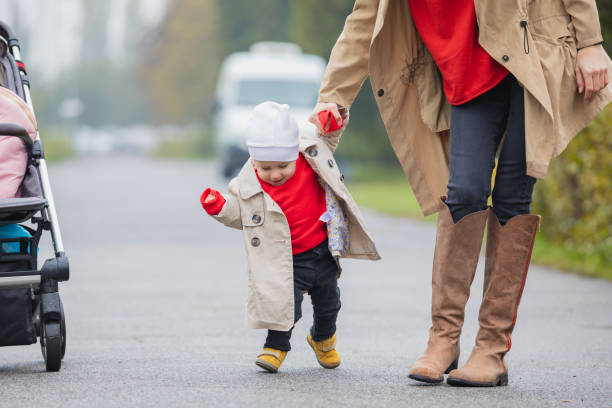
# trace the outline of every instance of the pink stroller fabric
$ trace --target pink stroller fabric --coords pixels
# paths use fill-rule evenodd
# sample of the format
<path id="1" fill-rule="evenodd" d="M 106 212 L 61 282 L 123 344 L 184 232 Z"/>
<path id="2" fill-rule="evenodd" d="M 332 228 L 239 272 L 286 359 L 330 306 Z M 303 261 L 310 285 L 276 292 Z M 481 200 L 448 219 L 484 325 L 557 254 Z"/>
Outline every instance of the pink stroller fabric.
<path id="1" fill-rule="evenodd" d="M 24 177 L 27 166 L 27 153 L 23 141 L 16 137 L 0 135 L 0 198 L 12 198 L 19 197 L 20 186 Z M 24 101 L 17 95 L 8 89 L 0 87 L 0 123 L 11 123 L 24 127 L 34 142 L 36 137 L 37 127 L 36 121 L 31 111 Z"/>

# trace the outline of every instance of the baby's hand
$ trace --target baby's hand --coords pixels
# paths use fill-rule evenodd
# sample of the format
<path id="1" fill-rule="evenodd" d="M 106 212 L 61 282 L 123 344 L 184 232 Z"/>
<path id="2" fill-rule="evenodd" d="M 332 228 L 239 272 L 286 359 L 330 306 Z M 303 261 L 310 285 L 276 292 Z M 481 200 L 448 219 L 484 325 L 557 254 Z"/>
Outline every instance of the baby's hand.
<path id="1" fill-rule="evenodd" d="M 209 188 L 207 188 L 202 194 L 200 198 L 200 202 L 202 206 L 207 213 L 211 215 L 215 215 L 219 214 L 225 203 L 224 197 L 216 190 Z"/>
<path id="2" fill-rule="evenodd" d="M 204 204 L 209 204 L 213 202 L 217 199 L 215 195 L 211 193 L 209 193 L 204 202 Z"/>

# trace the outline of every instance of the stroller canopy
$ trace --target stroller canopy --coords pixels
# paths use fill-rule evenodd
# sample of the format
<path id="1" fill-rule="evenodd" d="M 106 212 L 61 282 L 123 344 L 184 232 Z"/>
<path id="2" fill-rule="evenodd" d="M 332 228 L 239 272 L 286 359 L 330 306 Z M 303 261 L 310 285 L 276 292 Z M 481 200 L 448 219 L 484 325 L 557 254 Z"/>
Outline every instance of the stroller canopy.
<path id="1" fill-rule="evenodd" d="M 26 145 L 22 139 L 14 136 L 3 136 L 1 130 L 2 126 L 0 126 L 0 198 L 14 198 L 20 196 L 20 188 L 27 168 L 28 156 Z M 23 128 L 32 141 L 36 140 L 37 125 L 34 116 L 24 101 L 20 97 L 10 90 L 5 88 L 0 87 L 0 125 L 5 124 L 11 124 Z"/>

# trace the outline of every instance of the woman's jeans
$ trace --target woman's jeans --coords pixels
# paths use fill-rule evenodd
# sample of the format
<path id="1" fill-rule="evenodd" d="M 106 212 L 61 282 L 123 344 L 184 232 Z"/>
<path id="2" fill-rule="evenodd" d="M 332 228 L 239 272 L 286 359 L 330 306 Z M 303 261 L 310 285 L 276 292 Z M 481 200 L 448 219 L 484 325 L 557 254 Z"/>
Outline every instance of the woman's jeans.
<path id="1" fill-rule="evenodd" d="M 529 213 L 535 179 L 526 175 L 524 105 L 523 89 L 512 75 L 508 74 L 506 78 L 491 90 L 464 104 L 451 107 L 450 154 L 450 175 L 446 202 L 451 212 L 455 223 L 468 214 L 486 209 L 488 198 L 491 193 L 491 180 L 497 150 L 505 134 L 499 157 L 492 198 L 493 210 L 503 226 L 511 218 L 516 215 Z"/>
<path id="2" fill-rule="evenodd" d="M 336 318 L 341 307 L 340 294 L 337 282 L 338 265 L 328 249 L 328 243 L 327 239 L 320 244 L 310 250 L 293 256 L 294 282 L 294 299 L 295 303 L 294 310 L 294 318 L 296 323 L 302 316 L 301 306 L 305 290 L 310 295 L 313 306 L 314 321 L 310 333 L 314 341 L 319 341 L 327 339 L 333 336 L 336 330 Z M 282 331 L 268 330 L 268 335 L 264 347 L 285 351 L 291 350 L 290 341 L 292 330 Z"/>

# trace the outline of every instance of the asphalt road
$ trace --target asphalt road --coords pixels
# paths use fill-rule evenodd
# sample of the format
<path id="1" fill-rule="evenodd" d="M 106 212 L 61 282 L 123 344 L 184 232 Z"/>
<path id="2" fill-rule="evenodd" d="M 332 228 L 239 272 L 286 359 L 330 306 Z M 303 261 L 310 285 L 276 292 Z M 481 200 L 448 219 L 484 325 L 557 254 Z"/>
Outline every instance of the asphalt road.
<path id="1" fill-rule="evenodd" d="M 246 265 L 240 232 L 226 228 L 205 216 L 198 202 L 200 192 L 208 185 L 224 187 L 212 164 L 157 160 L 133 157 L 77 159 L 52 167 L 50 172 L 71 269 L 71 280 L 60 287 L 67 316 L 68 348 L 60 373 L 46 373 L 38 345 L 0 349 L 0 406 L 81 407 L 171 406 L 300 406 L 317 407 L 348 406 L 523 407 L 564 406 L 612 407 L 612 284 L 532 266 L 519 312 L 512 350 L 508 356 L 510 385 L 493 389 L 470 389 L 422 385 L 407 379 L 409 368 L 425 347 L 429 324 L 430 274 L 435 232 L 434 225 L 380 216 L 366 211 L 366 219 L 382 254 L 382 261 L 346 261 L 340 283 L 343 304 L 338 323 L 338 348 L 343 360 L 338 370 L 321 369 L 304 339 L 312 318 L 309 300 L 304 300 L 304 318 L 295 327 L 291 351 L 278 375 L 262 373 L 254 364 L 266 333 L 245 328 Z M 477 329 L 477 313 L 482 284 L 481 264 L 468 307 L 462 342 L 462 362 L 468 357 Z"/>

